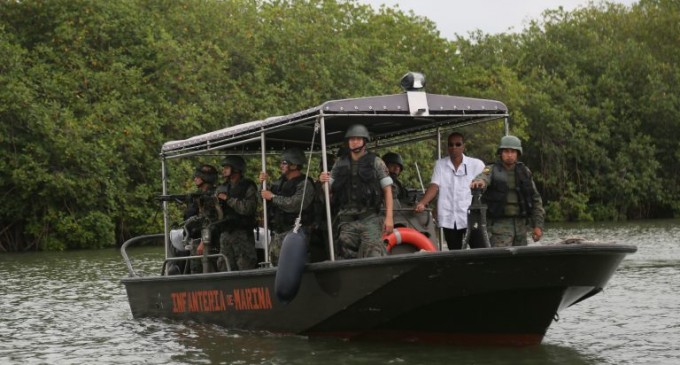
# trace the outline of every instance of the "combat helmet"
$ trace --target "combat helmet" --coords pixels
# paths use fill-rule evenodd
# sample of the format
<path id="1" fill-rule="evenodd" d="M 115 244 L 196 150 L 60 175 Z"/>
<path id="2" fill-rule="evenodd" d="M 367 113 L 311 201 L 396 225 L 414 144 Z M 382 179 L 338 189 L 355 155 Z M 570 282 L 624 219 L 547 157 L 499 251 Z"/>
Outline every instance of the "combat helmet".
<path id="1" fill-rule="evenodd" d="M 214 166 L 206 164 L 201 164 L 203 165 L 198 165 L 195 169 L 194 173 L 194 177 L 198 177 L 202 179 L 206 183 L 211 184 L 215 184 L 217 180 L 217 176 L 218 174 L 217 170 Z"/>
<path id="2" fill-rule="evenodd" d="M 246 169 L 246 165 L 245 161 L 241 156 L 235 155 L 227 155 L 221 162 L 221 166 L 229 166 L 233 169 L 237 171 L 242 172 Z"/>
<path id="3" fill-rule="evenodd" d="M 502 137 L 500 143 L 497 153 L 500 154 L 503 149 L 512 149 L 517 150 L 520 155 L 521 155 L 523 151 L 522 148 L 520 139 L 518 137 L 510 135 L 505 135 L 507 136 Z"/>
<path id="4" fill-rule="evenodd" d="M 354 124 L 348 128 L 345 134 L 345 139 L 348 139 L 352 137 L 359 137 L 363 138 L 367 141 L 370 140 L 370 135 L 368 130 L 364 125 L 360 124 Z"/>
<path id="5" fill-rule="evenodd" d="M 382 159 L 386 165 L 390 163 L 396 164 L 399 165 L 401 170 L 403 170 L 403 160 L 399 153 L 389 152 L 382 156 Z"/>
<path id="6" fill-rule="evenodd" d="M 306 161 L 305 156 L 303 151 L 298 148 L 291 148 L 286 150 L 282 154 L 282 159 L 288 163 L 297 165 L 300 167 L 304 165 Z"/>

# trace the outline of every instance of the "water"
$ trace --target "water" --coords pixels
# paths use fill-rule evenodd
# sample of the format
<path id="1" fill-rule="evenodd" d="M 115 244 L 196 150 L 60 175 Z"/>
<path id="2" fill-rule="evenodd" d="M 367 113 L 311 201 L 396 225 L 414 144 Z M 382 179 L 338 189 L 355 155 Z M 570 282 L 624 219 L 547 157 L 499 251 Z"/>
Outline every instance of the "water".
<path id="1" fill-rule="evenodd" d="M 586 238 L 638 245 L 638 252 L 626 258 L 604 292 L 562 312 L 560 320 L 551 326 L 542 345 L 519 348 L 497 347 L 460 347 L 380 343 L 360 343 L 335 340 L 310 340 L 300 337 L 230 331 L 216 326 L 193 323 L 181 323 L 152 319 L 135 320 L 131 316 L 124 289 L 118 280 L 128 273 L 117 250 L 85 251 L 58 253 L 0 254 L 0 364 L 344 364 L 664 364 L 680 364 L 680 220 L 601 224 L 548 226 L 544 240 L 552 243 L 568 236 L 580 235 Z M 157 273 L 162 255 L 161 248 L 139 248 L 131 250 L 135 268 L 149 274 Z"/>

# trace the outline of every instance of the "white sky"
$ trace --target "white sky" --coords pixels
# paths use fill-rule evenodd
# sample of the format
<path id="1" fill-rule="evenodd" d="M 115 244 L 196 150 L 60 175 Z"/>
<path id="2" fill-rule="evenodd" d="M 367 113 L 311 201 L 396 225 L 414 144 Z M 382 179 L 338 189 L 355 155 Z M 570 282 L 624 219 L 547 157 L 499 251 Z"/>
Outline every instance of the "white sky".
<path id="1" fill-rule="evenodd" d="M 531 20 L 540 19 L 543 11 L 549 9 L 556 9 L 561 6 L 567 11 L 588 5 L 589 0 L 357 0 L 358 3 L 369 4 L 375 9 L 379 9 L 382 3 L 390 7 L 398 5 L 400 9 L 406 13 L 411 9 L 417 15 L 426 17 L 436 23 L 442 37 L 453 39 L 455 34 L 467 37 L 469 32 L 479 29 L 488 34 L 495 34 L 505 32 L 521 32 Z M 608 2 L 623 4 L 629 6 L 638 1 L 632 0 L 609 0 Z M 594 1 L 599 4 L 599 0 Z"/>

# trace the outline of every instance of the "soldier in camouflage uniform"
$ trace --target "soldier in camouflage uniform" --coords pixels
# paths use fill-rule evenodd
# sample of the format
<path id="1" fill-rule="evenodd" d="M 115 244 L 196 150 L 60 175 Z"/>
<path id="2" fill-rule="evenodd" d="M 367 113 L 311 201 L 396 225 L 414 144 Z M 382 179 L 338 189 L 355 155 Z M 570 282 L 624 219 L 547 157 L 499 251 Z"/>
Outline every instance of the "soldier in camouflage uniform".
<path id="1" fill-rule="evenodd" d="M 545 215 L 540 194 L 537 190 L 530 171 L 524 164 L 518 161 L 518 157 L 522 154 L 521 142 L 517 137 L 508 135 L 502 138 L 498 150 L 500 160 L 491 165 L 487 165 L 482 172 L 471 183 L 471 189 L 481 188 L 485 190 L 482 197 L 488 207 L 488 231 L 492 247 L 527 246 L 527 225 L 531 226 L 531 233 L 534 242 L 540 241 L 543 233 L 544 215 Z"/>
<path id="2" fill-rule="evenodd" d="M 272 185 L 271 190 L 263 190 L 261 194 L 262 198 L 270 202 L 268 206 L 269 226 L 273 233 L 269 248 L 270 261 L 274 266 L 278 265 L 278 261 L 285 236 L 293 229 L 296 219 L 300 214 L 302 208 L 300 231 L 304 234 L 307 245 L 309 245 L 310 229 L 313 219 L 314 182 L 301 172 L 305 162 L 305 154 L 300 150 L 295 148 L 284 151 L 279 166 L 282 176 Z M 263 171 L 259 176 L 260 182 L 265 181 L 269 176 Z"/>
<path id="3" fill-rule="evenodd" d="M 394 226 L 393 219 L 392 182 L 385 164 L 378 156 L 366 150 L 366 145 L 370 139 L 369 133 L 365 126 L 357 124 L 349 127 L 345 135 L 349 149 L 349 153 L 339 158 L 333 167 L 330 173 L 322 172 L 319 178 L 321 182 L 330 184 L 332 195 L 332 205 L 339 210 L 336 218 L 337 226 L 338 258 L 348 258 L 383 256 L 387 254 L 386 247 L 381 237 L 392 232 Z M 383 218 L 379 213 L 384 202 L 385 214 Z"/>
<path id="4" fill-rule="evenodd" d="M 205 219 L 199 221 L 195 221 L 188 225 L 187 229 L 191 238 L 197 242 L 201 235 L 201 231 L 204 227 L 210 229 L 209 224 L 219 219 L 218 209 L 214 198 L 215 184 L 217 181 L 217 170 L 213 165 L 203 164 L 196 167 L 193 180 L 197 188 L 197 191 L 187 196 L 187 206 L 184 212 L 184 219 L 185 221 L 192 217 L 197 216 Z M 200 273 L 204 272 L 201 261 L 197 259 L 193 259 L 190 264 L 190 273 Z M 194 256 L 202 254 L 203 242 L 191 244 L 190 255 Z M 216 232 L 213 231 L 211 236 L 217 236 Z M 209 270 L 208 271 L 212 270 L 212 266 Z"/>
<path id="5" fill-rule="evenodd" d="M 252 180 L 242 177 L 247 165 L 241 156 L 230 155 L 222 160 L 224 183 L 216 188 L 216 193 L 223 210 L 224 222 L 221 226 L 222 232 L 220 236 L 220 252 L 227 256 L 231 270 L 240 270 L 253 269 L 257 267 L 257 257 L 253 230 L 257 225 L 256 221 L 258 196 L 256 184 Z M 224 271 L 228 268 L 221 257 L 218 262 L 219 271 Z"/>
<path id="6" fill-rule="evenodd" d="M 403 160 L 400 154 L 393 152 L 388 152 L 381 157 L 387 167 L 390 176 L 393 181 L 392 191 L 393 189 L 393 198 L 396 202 L 408 206 L 413 205 L 413 201 L 409 199 L 408 190 L 403 185 L 399 179 L 399 176 L 403 170 Z"/>

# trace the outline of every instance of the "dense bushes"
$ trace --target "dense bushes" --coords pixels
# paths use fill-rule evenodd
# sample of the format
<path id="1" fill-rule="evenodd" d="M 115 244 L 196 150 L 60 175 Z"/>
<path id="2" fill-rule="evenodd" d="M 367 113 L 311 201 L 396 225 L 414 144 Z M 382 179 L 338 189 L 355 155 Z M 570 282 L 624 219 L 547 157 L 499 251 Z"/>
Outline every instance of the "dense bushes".
<path id="1" fill-rule="evenodd" d="M 676 1 L 644 1 L 630 9 L 615 5 L 592 6 L 572 12 L 552 11 L 520 34 L 476 35 L 449 41 L 439 37 L 432 22 L 387 8 L 377 12 L 352 2 L 231 0 L 227 1 L 174 1 L 162 0 L 88 1 L 84 0 L 4 1 L 0 1 L 0 187 L 3 203 L 0 209 L 0 250 L 61 249 L 110 246 L 136 234 L 159 231 L 158 204 L 150 199 L 158 190 L 160 175 L 157 157 L 160 145 L 165 141 L 268 116 L 289 113 L 331 99 L 400 92 L 397 78 L 410 69 L 426 73 L 429 92 L 491 98 L 505 101 L 513 116 L 512 130 L 525 140 L 524 158 L 536 175 L 552 220 L 618 219 L 669 216 L 680 212 L 679 64 L 680 12 Z M 468 131 L 468 152 L 490 161 L 503 128 L 493 126 Z M 419 168 L 427 184 L 432 164 L 431 142 L 399 149 L 407 161 L 425 161 Z M 419 186 L 414 167 L 406 168 L 408 185 Z M 171 175 L 175 182 L 188 180 L 190 160 L 182 172 Z"/>

